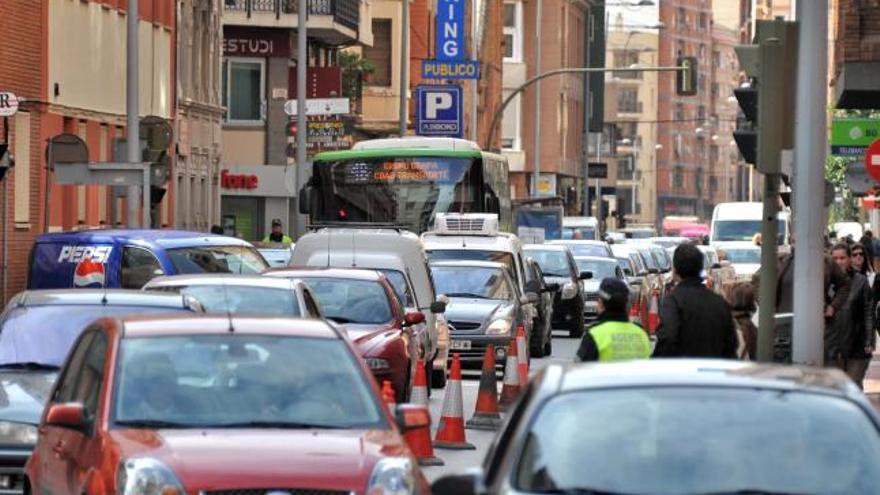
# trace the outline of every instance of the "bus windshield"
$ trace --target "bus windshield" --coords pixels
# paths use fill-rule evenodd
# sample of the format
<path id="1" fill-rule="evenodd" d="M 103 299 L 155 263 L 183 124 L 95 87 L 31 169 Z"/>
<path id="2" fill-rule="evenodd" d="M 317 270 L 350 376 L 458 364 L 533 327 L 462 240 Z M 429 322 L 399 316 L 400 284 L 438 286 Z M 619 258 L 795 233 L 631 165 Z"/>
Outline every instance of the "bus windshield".
<path id="1" fill-rule="evenodd" d="M 315 162 L 312 184 L 316 191 L 311 213 L 313 223 L 339 222 L 374 223 L 393 223 L 417 232 L 426 231 L 436 212 L 482 212 L 480 188 L 481 177 L 473 166 L 475 158 L 437 157 L 373 157 L 348 159 L 330 162 Z"/>
<path id="2" fill-rule="evenodd" d="M 755 235 L 761 232 L 761 219 L 755 220 L 732 220 L 716 221 L 713 226 L 713 236 L 712 240 L 715 242 L 740 241 L 752 241 Z M 777 244 L 784 244 L 785 238 L 785 222 L 782 220 L 778 220 L 778 227 Z"/>

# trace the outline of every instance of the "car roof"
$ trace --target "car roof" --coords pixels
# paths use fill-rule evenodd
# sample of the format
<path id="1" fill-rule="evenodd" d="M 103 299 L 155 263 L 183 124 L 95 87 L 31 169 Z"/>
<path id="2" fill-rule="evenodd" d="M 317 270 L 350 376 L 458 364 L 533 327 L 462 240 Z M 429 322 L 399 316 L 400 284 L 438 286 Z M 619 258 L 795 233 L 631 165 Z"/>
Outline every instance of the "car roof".
<path id="1" fill-rule="evenodd" d="M 175 308 L 186 308 L 190 307 L 183 295 L 157 292 L 147 292 L 138 290 L 118 289 L 51 289 L 47 290 L 30 290 L 24 291 L 15 296 L 10 303 L 22 307 L 56 305 L 128 305 Z"/>
<path id="2" fill-rule="evenodd" d="M 212 274 L 192 274 L 163 276 L 155 277 L 145 285 L 150 288 L 161 287 L 206 286 L 237 286 L 260 287 L 278 289 L 293 289 L 293 280 L 265 277 L 261 275 Z"/>
<path id="3" fill-rule="evenodd" d="M 523 246 L 523 250 L 526 251 L 532 250 L 533 251 L 545 251 L 564 252 L 568 249 L 565 245 L 561 244 L 527 244 Z"/>
<path id="4" fill-rule="evenodd" d="M 433 232 L 427 232 L 422 234 L 421 238 L 425 246 L 425 250 L 440 249 L 492 249 L 497 251 L 512 252 L 522 245 L 518 237 L 511 233 L 499 232 L 493 235 L 482 235 L 478 234 L 468 235 L 453 235 L 437 234 Z"/>
<path id="5" fill-rule="evenodd" d="M 375 281 L 380 280 L 383 276 L 379 271 L 367 269 L 353 268 L 302 267 L 281 267 L 267 270 L 263 273 L 265 277 L 282 278 L 330 278 Z"/>
<path id="6" fill-rule="evenodd" d="M 507 270 L 507 265 L 502 263 L 489 261 L 467 260 L 451 260 L 449 261 L 432 261 L 430 264 L 431 267 L 447 267 L 470 268 L 490 268 L 503 270 Z"/>
<path id="7" fill-rule="evenodd" d="M 204 246 L 244 246 L 251 247 L 250 243 L 237 238 L 206 233 L 174 230 L 141 229 L 125 230 L 99 229 L 81 231 L 41 234 L 36 237 L 36 243 L 66 243 L 70 244 L 83 243 L 110 244 L 117 243 L 149 244 L 171 249 L 183 247 Z"/>
<path id="8" fill-rule="evenodd" d="M 548 241 L 548 244 L 562 245 L 566 245 L 570 244 L 575 245 L 575 244 L 586 245 L 607 245 L 608 243 L 604 241 L 600 240 L 584 240 L 582 239 L 578 240 L 572 239 L 563 240 L 557 239 Z"/>
<path id="9" fill-rule="evenodd" d="M 246 334 L 265 334 L 283 336 L 311 337 L 329 339 L 341 339 L 339 332 L 323 320 L 302 318 L 277 318 L 203 315 L 193 316 L 134 316 L 120 318 L 125 337 L 142 337 L 188 335 L 203 335 L 239 333 Z"/>
<path id="10" fill-rule="evenodd" d="M 811 390 L 840 395 L 857 395 L 858 389 L 845 374 L 835 369 L 768 364 L 731 360 L 689 359 L 660 359 L 597 364 L 568 365 L 564 368 L 559 391 L 569 391 L 607 388 L 675 386 L 687 386 L 746 387 L 781 390 Z"/>
<path id="11" fill-rule="evenodd" d="M 616 258 L 603 257 L 591 256 L 574 256 L 575 260 L 586 260 L 600 262 L 611 263 L 616 264 Z"/>

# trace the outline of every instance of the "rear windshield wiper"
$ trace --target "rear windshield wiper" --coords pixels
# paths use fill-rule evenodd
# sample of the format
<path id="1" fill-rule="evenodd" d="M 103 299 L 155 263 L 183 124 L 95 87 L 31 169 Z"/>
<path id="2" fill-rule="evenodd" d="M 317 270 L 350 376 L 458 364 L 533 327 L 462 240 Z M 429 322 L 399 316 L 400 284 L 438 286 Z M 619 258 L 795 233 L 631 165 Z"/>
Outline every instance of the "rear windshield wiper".
<path id="1" fill-rule="evenodd" d="M 201 428 L 203 425 L 192 423 L 184 423 L 172 421 L 155 419 L 134 419 L 130 420 L 117 420 L 116 425 L 134 428 Z"/>
<path id="2" fill-rule="evenodd" d="M 321 424 L 300 422 L 282 421 L 271 421 L 255 420 L 253 421 L 248 421 L 228 423 L 220 423 L 209 426 L 215 428 L 267 428 L 290 429 L 339 429 L 344 427 L 337 425 Z"/>
<path id="3" fill-rule="evenodd" d="M 478 294 L 472 293 L 463 292 L 459 293 L 450 293 L 444 294 L 448 297 L 457 297 L 468 298 L 489 299 L 486 296 Z"/>
<path id="4" fill-rule="evenodd" d="M 57 370 L 61 368 L 56 365 L 47 364 L 34 362 L 20 362 L 18 363 L 4 363 L 0 364 L 0 369 L 28 370 Z"/>

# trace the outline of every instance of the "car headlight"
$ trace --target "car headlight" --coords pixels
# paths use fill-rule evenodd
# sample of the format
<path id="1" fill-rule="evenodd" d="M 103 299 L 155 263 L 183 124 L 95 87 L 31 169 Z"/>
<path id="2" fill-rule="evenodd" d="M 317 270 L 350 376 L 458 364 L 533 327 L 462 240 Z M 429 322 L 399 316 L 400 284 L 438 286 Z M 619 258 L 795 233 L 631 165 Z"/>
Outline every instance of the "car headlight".
<path id="1" fill-rule="evenodd" d="M 124 495 L 185 495 L 184 489 L 171 469 L 161 462 L 152 458 L 134 458 L 121 461 L 117 473 L 117 493 Z"/>
<path id="2" fill-rule="evenodd" d="M 366 493 L 368 495 L 408 495 L 416 493 L 416 479 L 413 468 L 412 462 L 407 458 L 384 458 L 376 464 L 371 475 Z"/>
<path id="3" fill-rule="evenodd" d="M 390 368 L 389 360 L 378 358 L 366 358 L 365 360 L 368 367 L 372 370 L 382 370 Z"/>
<path id="4" fill-rule="evenodd" d="M 497 319 L 490 324 L 487 328 L 485 332 L 486 335 L 505 335 L 510 333 L 511 328 L 512 324 L 509 319 Z"/>
<path id="5" fill-rule="evenodd" d="M 567 282 L 563 287 L 561 293 L 561 299 L 571 299 L 577 295 L 577 285 L 571 282 Z"/>
<path id="6" fill-rule="evenodd" d="M 0 421 L 0 444 L 27 445 L 34 445 L 37 441 L 37 427 L 31 424 L 16 422 Z"/>

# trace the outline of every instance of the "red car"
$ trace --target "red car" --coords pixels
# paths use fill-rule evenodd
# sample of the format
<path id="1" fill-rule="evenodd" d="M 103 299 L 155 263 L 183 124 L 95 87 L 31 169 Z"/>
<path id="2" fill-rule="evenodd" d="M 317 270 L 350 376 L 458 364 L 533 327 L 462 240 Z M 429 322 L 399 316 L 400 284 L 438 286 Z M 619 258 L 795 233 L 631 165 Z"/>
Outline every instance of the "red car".
<path id="1" fill-rule="evenodd" d="M 317 268 L 283 268 L 269 270 L 263 274 L 270 277 L 294 278 L 304 281 L 320 304 L 325 317 L 344 327 L 362 354 L 368 366 L 380 384 L 385 380 L 389 380 L 394 388 L 398 404 L 408 401 L 415 375 L 418 357 L 425 355 L 419 344 L 423 339 L 414 338 L 413 332 L 417 325 L 425 320 L 421 312 L 406 313 L 391 284 L 381 272 L 361 269 Z"/>
<path id="2" fill-rule="evenodd" d="M 155 495 L 254 493 L 428 493 L 427 483 L 400 432 L 402 428 L 424 428 L 429 422 L 427 408 L 408 405 L 398 407 L 395 420 L 349 341 L 336 329 L 320 320 L 223 317 L 210 316 L 190 318 L 166 316 L 99 320 L 85 330 L 73 348 L 54 387 L 38 430 L 38 441 L 25 469 L 25 493 Z"/>

